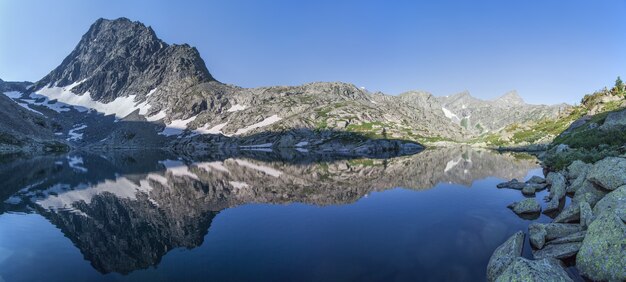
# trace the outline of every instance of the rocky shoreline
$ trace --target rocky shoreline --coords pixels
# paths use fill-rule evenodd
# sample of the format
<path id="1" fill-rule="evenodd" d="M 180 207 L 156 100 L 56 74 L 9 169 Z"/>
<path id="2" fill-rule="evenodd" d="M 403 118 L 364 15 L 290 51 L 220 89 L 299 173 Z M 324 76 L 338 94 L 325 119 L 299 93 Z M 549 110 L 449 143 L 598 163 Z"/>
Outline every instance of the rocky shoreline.
<path id="1" fill-rule="evenodd" d="M 553 218 L 551 223 L 530 223 L 527 232 L 521 230 L 516 233 L 495 250 L 487 266 L 487 281 L 567 281 L 582 280 L 605 281 L 626 281 L 626 157 L 606 157 L 593 164 L 576 161 L 563 170 L 550 172 L 544 178 L 536 176 L 525 182 L 514 180 L 498 184 L 498 188 L 506 188 L 519 190 L 528 198 L 509 206 L 516 214 L 525 219 L 537 219 L 541 212 Z M 545 200 L 546 204 L 544 210 L 535 198 L 535 192 L 546 188 L 550 191 Z M 533 259 L 522 258 L 522 248 L 527 237 L 531 246 Z M 570 277 L 566 271 L 564 261 L 574 265 L 578 271 L 578 277 Z"/>

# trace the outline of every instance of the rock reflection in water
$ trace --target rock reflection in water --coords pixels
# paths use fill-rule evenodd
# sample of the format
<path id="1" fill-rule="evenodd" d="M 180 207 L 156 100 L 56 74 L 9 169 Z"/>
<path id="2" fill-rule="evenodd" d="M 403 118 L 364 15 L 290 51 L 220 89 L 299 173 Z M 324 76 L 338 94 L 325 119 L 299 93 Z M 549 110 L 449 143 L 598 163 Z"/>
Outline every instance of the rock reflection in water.
<path id="1" fill-rule="evenodd" d="M 303 203 L 317 205 L 338 205 L 352 203 L 372 192 L 399 187 L 418 190 L 431 188 L 440 183 L 454 183 L 469 186 L 475 180 L 493 176 L 505 179 L 523 178 L 529 169 L 537 167 L 535 159 L 511 154 L 499 154 L 490 151 L 460 148 L 430 149 L 415 155 L 388 159 L 354 159 L 332 160 L 327 157 L 299 158 L 281 158 L 261 153 L 233 156 L 220 154 L 195 160 L 162 152 L 146 152 L 142 151 L 120 152 L 110 155 L 79 154 L 3 162 L 0 166 L 4 187 L 0 192 L 4 210 L 34 212 L 42 215 L 60 229 L 82 253 L 87 260 L 101 273 L 117 272 L 124 274 L 158 264 L 165 253 L 177 247 L 194 248 L 202 244 L 216 214 L 225 209 L 250 203 Z"/>

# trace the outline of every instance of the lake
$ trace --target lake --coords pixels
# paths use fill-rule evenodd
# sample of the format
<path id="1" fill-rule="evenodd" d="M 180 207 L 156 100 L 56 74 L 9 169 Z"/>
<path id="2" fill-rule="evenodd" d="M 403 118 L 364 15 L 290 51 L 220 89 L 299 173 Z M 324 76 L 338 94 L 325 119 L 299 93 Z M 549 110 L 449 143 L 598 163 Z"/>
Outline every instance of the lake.
<path id="1" fill-rule="evenodd" d="M 459 147 L 426 150 L 414 155 L 383 159 L 350 159 L 297 151 L 287 152 L 244 151 L 192 157 L 157 151 L 121 151 L 113 153 L 79 153 L 31 158 L 5 156 L 0 161 L 0 281 L 363 281 L 485 281 L 486 266 L 492 252 L 512 234 L 527 227 L 531 222 L 550 222 L 545 214 L 535 219 L 521 219 L 505 206 L 524 198 L 520 191 L 496 188 L 497 183 L 513 178 L 526 179 L 543 173 L 536 159 L 528 155 Z M 531 257 L 527 241 L 523 256 Z M 541 200 L 547 192 L 542 190 L 536 197 Z"/>

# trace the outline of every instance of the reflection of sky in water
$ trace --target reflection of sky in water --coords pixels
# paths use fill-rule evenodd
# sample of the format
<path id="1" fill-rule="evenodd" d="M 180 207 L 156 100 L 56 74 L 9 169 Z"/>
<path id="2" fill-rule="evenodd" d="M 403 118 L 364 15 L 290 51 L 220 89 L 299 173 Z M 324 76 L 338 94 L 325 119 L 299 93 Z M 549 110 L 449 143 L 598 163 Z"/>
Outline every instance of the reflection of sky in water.
<path id="1" fill-rule="evenodd" d="M 0 217 L 0 276 L 7 281 L 27 280 L 63 281 L 70 279 L 95 281 L 128 280 L 164 281 L 185 279 L 240 280 L 379 280 L 464 281 L 483 280 L 487 262 L 494 249 L 514 232 L 526 229 L 530 221 L 519 218 L 505 206 L 524 198 L 519 191 L 494 188 L 502 178 L 535 176 L 541 172 L 531 159 L 518 159 L 487 152 L 452 151 L 448 153 L 426 152 L 413 156 L 388 160 L 349 160 L 327 163 L 294 164 L 262 161 L 246 158 L 232 158 L 190 161 L 168 157 L 154 159 L 148 164 L 122 157 L 109 163 L 98 157 L 82 156 L 80 165 L 86 169 L 64 175 L 64 166 L 72 171 L 78 156 L 66 158 L 63 164 L 54 159 L 50 161 L 55 172 L 44 180 L 34 178 L 29 189 L 19 188 L 3 199 L 14 201 L 18 194 L 26 200 L 11 209 L 42 214 L 3 213 Z M 111 260 L 140 259 L 132 256 L 138 249 L 151 255 L 139 270 L 132 269 L 128 275 L 99 273 Z M 89 241 L 95 230 L 121 232 L 113 245 Z M 134 225 L 114 227 L 124 223 L 111 220 L 128 213 Z M 191 232 L 205 238 L 197 241 L 181 233 Z M 208 221 L 211 227 L 201 230 L 203 225 L 193 221 Z M 123 258 L 109 257 L 119 252 L 128 254 Z M 208 215 L 214 211 L 220 211 L 214 218 Z M 125 231 L 136 237 L 124 238 Z M 548 221 L 543 214 L 537 221 Z M 540 200 L 546 191 L 536 195 Z"/>

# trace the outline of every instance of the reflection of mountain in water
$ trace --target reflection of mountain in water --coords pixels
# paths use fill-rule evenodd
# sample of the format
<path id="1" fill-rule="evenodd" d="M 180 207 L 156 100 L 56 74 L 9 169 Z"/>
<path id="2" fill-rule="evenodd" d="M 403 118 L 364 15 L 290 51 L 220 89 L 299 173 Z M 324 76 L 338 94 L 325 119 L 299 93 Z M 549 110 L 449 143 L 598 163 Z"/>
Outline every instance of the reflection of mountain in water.
<path id="1" fill-rule="evenodd" d="M 534 159 L 467 148 L 428 149 L 416 155 L 389 159 L 360 159 L 317 162 L 290 162 L 283 159 L 271 161 L 266 157 L 231 158 L 222 155 L 204 160 L 192 161 L 157 152 L 124 152 L 109 156 L 81 155 L 42 158 L 0 163 L 0 177 L 6 179 L 4 188 L 0 192 L 6 208 L 23 211 L 34 210 L 44 216 L 64 232 L 98 271 L 126 273 L 157 264 L 165 253 L 176 247 L 193 248 L 201 244 L 215 215 L 221 210 L 246 203 L 285 203 L 298 202 L 319 205 L 352 203 L 369 193 L 397 187 L 412 189 L 428 189 L 442 182 L 469 185 L 475 180 L 491 176 L 504 178 L 523 177 L 527 170 L 536 166 Z"/>

